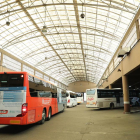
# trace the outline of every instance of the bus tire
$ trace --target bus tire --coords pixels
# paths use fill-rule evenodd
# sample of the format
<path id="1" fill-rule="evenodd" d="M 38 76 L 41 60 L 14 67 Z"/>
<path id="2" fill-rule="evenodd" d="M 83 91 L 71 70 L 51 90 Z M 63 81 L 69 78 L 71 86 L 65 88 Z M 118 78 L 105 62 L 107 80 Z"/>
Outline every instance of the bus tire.
<path id="1" fill-rule="evenodd" d="M 49 116 L 45 119 L 48 121 L 51 119 L 51 115 L 52 111 L 51 108 L 49 108 L 48 115 Z"/>
<path id="2" fill-rule="evenodd" d="M 110 109 L 114 109 L 114 103 L 111 103 L 110 105 Z"/>
<path id="3" fill-rule="evenodd" d="M 38 122 L 40 123 L 38 124 L 44 124 L 46 117 L 46 113 L 45 109 L 43 109 L 42 114 L 42 120 Z"/>

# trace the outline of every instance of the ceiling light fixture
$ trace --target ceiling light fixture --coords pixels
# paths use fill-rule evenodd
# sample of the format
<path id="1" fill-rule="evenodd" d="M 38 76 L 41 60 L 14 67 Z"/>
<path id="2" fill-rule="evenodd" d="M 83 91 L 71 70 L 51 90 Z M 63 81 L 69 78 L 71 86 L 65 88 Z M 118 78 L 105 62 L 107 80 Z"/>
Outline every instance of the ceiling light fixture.
<path id="1" fill-rule="evenodd" d="M 47 27 L 45 23 L 46 21 L 46 4 L 45 7 L 45 16 L 44 25 L 42 29 L 42 32 L 45 33 L 47 32 Z"/>
<path id="2" fill-rule="evenodd" d="M 83 12 L 83 6 L 84 4 L 82 2 L 82 14 L 79 16 L 82 18 L 86 17 L 85 16 L 85 14 Z"/>
<path id="3" fill-rule="evenodd" d="M 7 20 L 6 25 L 9 26 L 10 24 L 9 20 L 8 22 Z"/>
<path id="4" fill-rule="evenodd" d="M 45 33 L 47 32 L 47 27 L 44 25 L 42 29 L 42 32 Z"/>
<path id="5" fill-rule="evenodd" d="M 9 18 L 10 14 L 10 11 L 7 10 L 7 13 L 9 13 L 8 17 L 8 21 L 6 23 L 7 26 L 11 25 L 10 24 Z"/>

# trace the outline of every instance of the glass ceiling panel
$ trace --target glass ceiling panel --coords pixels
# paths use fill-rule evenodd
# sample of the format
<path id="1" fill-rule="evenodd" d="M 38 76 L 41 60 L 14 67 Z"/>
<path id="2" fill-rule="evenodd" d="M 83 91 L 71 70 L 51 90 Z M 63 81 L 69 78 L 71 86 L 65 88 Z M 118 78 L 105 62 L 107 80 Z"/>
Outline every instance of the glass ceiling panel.
<path id="1" fill-rule="evenodd" d="M 9 1 L 2 0 L 0 3 L 0 44 L 1 48 L 21 59 L 26 62 L 48 74 L 52 77 L 60 80 L 60 82 L 64 82 L 64 80 L 67 85 L 71 82 L 83 80 L 94 82 L 98 82 L 106 68 L 116 50 L 134 15 L 137 10 L 140 1 L 136 0 L 128 0 L 124 1 L 120 0 L 93 0 L 95 1 L 87 0 L 82 1 L 80 0 L 67 0 L 63 2 L 59 0 L 32 0 L 24 0 L 17 2 L 14 0 L 7 0 Z M 43 26 L 46 26 L 47 32 L 43 34 L 42 30 Z M 81 13 L 85 13 L 85 18 L 83 19 L 79 17 Z M 6 26 L 6 21 L 10 21 L 10 25 Z"/>

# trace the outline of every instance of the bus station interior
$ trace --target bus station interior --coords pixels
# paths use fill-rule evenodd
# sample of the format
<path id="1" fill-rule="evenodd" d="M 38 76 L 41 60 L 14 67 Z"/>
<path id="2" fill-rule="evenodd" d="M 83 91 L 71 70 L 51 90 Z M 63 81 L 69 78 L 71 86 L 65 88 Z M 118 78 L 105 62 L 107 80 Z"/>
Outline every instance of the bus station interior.
<path id="1" fill-rule="evenodd" d="M 51 120 L 42 125 L 32 124 L 28 126 L 14 126 L 0 125 L 0 140 L 17 139 L 22 139 L 33 140 L 44 139 L 67 140 L 71 139 L 78 140 L 92 140 L 113 139 L 140 140 L 140 135 L 139 131 L 140 105 L 136 107 L 130 106 L 129 95 L 129 89 L 140 90 L 140 0 L 83 0 L 68 0 L 64 1 L 54 0 L 55 1 L 47 0 L 2 0 L 0 3 L 0 72 L 21 71 L 25 71 L 32 75 L 49 82 L 62 89 L 85 94 L 87 89 L 92 89 L 96 88 L 101 89 L 123 89 L 123 99 L 124 107 L 115 109 L 100 109 L 96 110 L 92 108 L 86 108 L 86 102 L 71 108 L 65 108 L 64 113 L 59 113 L 53 116 Z M 31 83 L 32 88 L 48 89 L 42 86 L 38 87 L 35 84 Z"/>
<path id="2" fill-rule="evenodd" d="M 65 113 L 60 113 L 53 116 L 50 121 L 45 122 L 43 125 L 31 124 L 32 125 L 18 126 L 14 126 L 1 125 L 0 128 L 0 139 L 3 140 L 19 140 L 17 139 L 24 140 L 36 140 L 41 139 L 46 140 L 72 140 L 70 139 L 77 140 L 94 140 L 92 139 L 99 140 L 119 140 L 117 139 L 124 140 L 139 140 L 140 135 L 139 130 L 140 121 L 139 120 L 140 115 L 139 113 L 127 114 L 123 114 L 123 108 L 119 109 L 114 109 L 112 110 L 108 109 L 94 110 L 90 108 L 86 108 L 84 103 L 76 107 L 70 108 L 66 108 L 64 112 Z"/>

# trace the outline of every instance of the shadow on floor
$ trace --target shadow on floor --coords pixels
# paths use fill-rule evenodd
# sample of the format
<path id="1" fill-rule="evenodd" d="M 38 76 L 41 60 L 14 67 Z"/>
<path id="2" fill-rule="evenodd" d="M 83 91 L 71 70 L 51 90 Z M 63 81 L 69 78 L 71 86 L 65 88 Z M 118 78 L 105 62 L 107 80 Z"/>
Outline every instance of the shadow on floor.
<path id="1" fill-rule="evenodd" d="M 12 134 L 12 135 L 16 134 L 20 134 L 20 133 L 28 131 L 35 128 L 35 127 L 39 127 L 40 125 L 37 123 L 33 124 L 25 125 L 3 125 L 1 126 L 0 124 L 0 134 Z M 60 114 L 62 114 L 60 113 L 62 112 L 58 113 L 54 115 L 53 115 L 51 119 L 53 119 Z M 47 123 L 47 122 L 48 121 L 44 122 Z"/>
<path id="2" fill-rule="evenodd" d="M 33 129 L 35 127 L 39 125 L 36 124 L 32 124 L 28 125 L 23 125 L 25 126 L 21 125 L 23 126 L 13 125 L 6 125 L 0 128 L 0 134 L 12 134 L 12 135 L 21 133 L 30 130 L 28 129 Z"/>
<path id="3" fill-rule="evenodd" d="M 121 107 L 117 108 L 111 109 L 110 108 L 106 108 L 94 109 L 90 109 L 90 111 L 106 111 L 109 110 L 107 111 L 118 110 L 123 110 L 123 107 L 119 108 Z"/>

